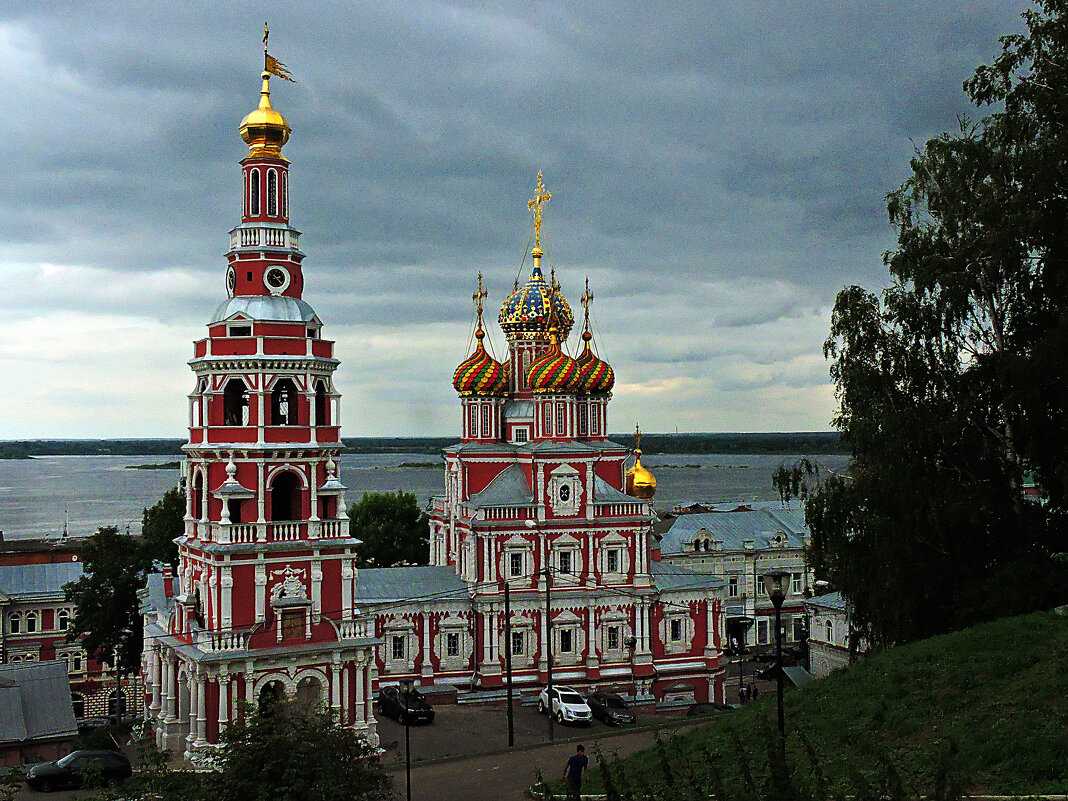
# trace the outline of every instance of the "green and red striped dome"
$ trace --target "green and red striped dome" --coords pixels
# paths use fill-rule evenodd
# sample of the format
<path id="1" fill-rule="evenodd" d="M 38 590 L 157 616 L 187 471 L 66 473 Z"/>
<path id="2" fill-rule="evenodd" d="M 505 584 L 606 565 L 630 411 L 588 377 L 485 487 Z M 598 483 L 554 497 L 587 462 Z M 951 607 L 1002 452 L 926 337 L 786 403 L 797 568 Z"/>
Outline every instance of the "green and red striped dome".
<path id="1" fill-rule="evenodd" d="M 590 343 L 592 336 L 588 330 L 583 332 L 584 348 L 577 361 L 579 368 L 578 390 L 586 394 L 608 394 L 614 386 L 615 377 L 613 368 L 606 362 L 602 360 L 593 353 Z"/>
<path id="2" fill-rule="evenodd" d="M 534 393 L 564 393 L 577 391 L 579 376 L 579 366 L 576 360 L 561 351 L 554 327 L 550 332 L 552 344 L 546 353 L 531 362 L 527 371 L 527 385 Z"/>
<path id="3" fill-rule="evenodd" d="M 479 328 L 475 334 L 478 343 L 473 353 L 456 368 L 453 379 L 453 386 L 461 396 L 484 395 L 494 395 L 503 393 L 507 386 L 507 374 L 502 364 L 489 355 L 483 344 L 484 332 Z"/>

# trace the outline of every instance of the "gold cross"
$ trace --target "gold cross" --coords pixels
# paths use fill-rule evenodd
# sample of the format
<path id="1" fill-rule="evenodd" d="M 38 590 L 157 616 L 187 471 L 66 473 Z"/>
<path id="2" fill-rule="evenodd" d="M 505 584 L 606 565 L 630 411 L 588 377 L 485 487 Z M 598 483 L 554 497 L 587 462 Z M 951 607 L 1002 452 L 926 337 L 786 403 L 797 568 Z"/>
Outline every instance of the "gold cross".
<path id="1" fill-rule="evenodd" d="M 483 302 L 488 294 L 484 287 L 482 272 L 477 273 L 477 287 L 472 296 L 479 321 L 481 321 L 484 307 Z"/>
<path id="2" fill-rule="evenodd" d="M 542 221 L 543 205 L 551 200 L 552 195 L 546 191 L 543 181 L 543 173 L 539 170 L 537 177 L 534 197 L 528 201 L 528 209 L 533 212 L 535 233 L 535 248 L 540 250 L 540 236 Z"/>
<path id="3" fill-rule="evenodd" d="M 636 422 L 635 431 L 635 449 L 640 451 L 640 444 L 642 435 L 639 426 Z"/>
<path id="4" fill-rule="evenodd" d="M 268 47 L 269 33 L 269 29 L 268 24 L 265 20 L 263 31 L 263 37 L 262 39 L 265 52 Z"/>
<path id="5" fill-rule="evenodd" d="M 585 280 L 585 290 L 580 299 L 580 301 L 585 311 L 586 317 L 588 318 L 590 305 L 595 296 L 590 289 L 588 275 Z"/>

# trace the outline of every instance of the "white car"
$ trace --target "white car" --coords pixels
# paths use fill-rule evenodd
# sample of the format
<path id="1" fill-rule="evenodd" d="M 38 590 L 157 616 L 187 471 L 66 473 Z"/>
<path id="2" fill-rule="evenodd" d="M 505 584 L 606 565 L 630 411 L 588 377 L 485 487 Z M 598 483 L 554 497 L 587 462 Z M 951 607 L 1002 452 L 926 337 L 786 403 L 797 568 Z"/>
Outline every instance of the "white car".
<path id="1" fill-rule="evenodd" d="M 552 713 L 559 723 L 579 723 L 587 725 L 592 723 L 592 711 L 580 694 L 572 688 L 564 686 L 553 686 L 552 691 Z M 543 687 L 539 694 L 538 703 L 538 711 L 543 714 L 549 710 L 548 689 Z"/>

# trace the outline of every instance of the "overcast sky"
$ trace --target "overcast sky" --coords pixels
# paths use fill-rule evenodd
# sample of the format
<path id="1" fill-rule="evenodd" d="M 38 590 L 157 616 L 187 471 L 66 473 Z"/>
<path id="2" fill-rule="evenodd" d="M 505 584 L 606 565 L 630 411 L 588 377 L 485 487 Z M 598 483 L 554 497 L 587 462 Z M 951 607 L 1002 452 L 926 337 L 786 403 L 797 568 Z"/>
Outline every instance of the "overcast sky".
<path id="1" fill-rule="evenodd" d="M 825 430 L 835 405 L 821 349 L 836 291 L 849 282 L 877 288 L 885 281 L 880 253 L 892 245 L 883 196 L 905 178 L 914 145 L 950 127 L 968 107 L 960 83 L 997 52 L 997 36 L 1020 29 L 1018 0 L 955 2 L 598 2 L 442 3 L 411 0 L 400 3 L 281 4 L 271 12 L 272 53 L 288 64 L 300 83 L 274 82 L 273 101 L 292 124 L 292 222 L 304 232 L 306 295 L 336 340 L 345 435 L 452 435 L 458 431 L 458 403 L 449 381 L 469 342 L 473 275 L 484 271 L 497 354 L 505 344 L 494 318 L 523 258 L 531 228 L 526 206 L 539 167 L 554 198 L 545 212 L 546 252 L 576 310 L 584 276 L 592 281 L 599 350 L 617 371 L 611 430 L 694 431 Z M 7 385 L 0 437 L 183 436 L 192 377 L 186 363 L 224 289 L 226 235 L 240 215 L 239 120 L 258 100 L 263 4 L 110 2 L 0 6 L 0 104 L 5 160 L 0 187 L 0 357 Z"/>

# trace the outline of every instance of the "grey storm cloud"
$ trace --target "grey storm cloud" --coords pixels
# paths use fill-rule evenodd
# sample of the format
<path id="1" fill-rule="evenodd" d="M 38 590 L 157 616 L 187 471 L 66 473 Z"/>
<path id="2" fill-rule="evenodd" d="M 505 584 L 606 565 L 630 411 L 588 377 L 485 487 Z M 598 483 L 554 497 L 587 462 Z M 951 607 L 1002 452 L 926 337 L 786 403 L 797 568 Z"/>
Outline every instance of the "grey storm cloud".
<path id="1" fill-rule="evenodd" d="M 353 433 L 450 433 L 456 416 L 445 364 L 464 356 L 473 274 L 485 272 L 494 304 L 510 289 L 529 243 L 526 197 L 540 167 L 554 196 L 546 217 L 547 253 L 575 305 L 586 274 L 594 284 L 599 343 L 619 360 L 617 406 L 625 414 L 653 405 L 644 417 L 666 429 L 680 419 L 704 428 L 825 428 L 833 407 L 820 349 L 835 291 L 847 282 L 879 287 L 884 277 L 879 254 L 892 244 L 883 196 L 905 177 L 912 149 L 969 110 L 960 83 L 997 52 L 997 36 L 1018 29 L 1024 2 L 721 2 L 447 3 L 418 0 L 404 4 L 322 3 L 271 8 L 272 50 L 294 70 L 298 84 L 275 83 L 273 99 L 292 123 L 293 221 L 305 233 L 307 297 L 331 326 L 361 411 Z M 100 326 L 135 321 L 143 337 L 175 336 L 173 352 L 183 354 L 222 295 L 225 235 L 239 215 L 238 120 L 257 102 L 261 5 L 245 3 L 150 4 L 114 1 L 73 5 L 16 3 L 0 7 L 0 58 L 7 89 L 0 97 L 7 165 L 0 191 L 1 268 L 20 279 L 0 301 L 10 325 L 65 320 L 73 337 L 89 316 Z M 797 405 L 749 418 L 742 403 L 725 417 L 699 417 L 720 395 L 779 382 L 819 389 L 792 426 L 781 422 Z M 129 434 L 170 434 L 182 426 L 183 401 L 164 392 L 189 382 L 179 359 L 143 419 L 115 417 Z M 33 416 L 35 402 L 0 428 L 0 436 L 115 433 L 87 397 L 84 420 L 68 410 L 65 432 L 51 432 Z M 19 350 L 15 335 L 0 351 L 0 358 L 56 393 L 77 377 Z M 84 374 L 129 360 L 77 349 Z M 394 412 L 398 399 L 418 393 L 420 412 Z M 359 350 L 373 336 L 374 353 Z"/>

